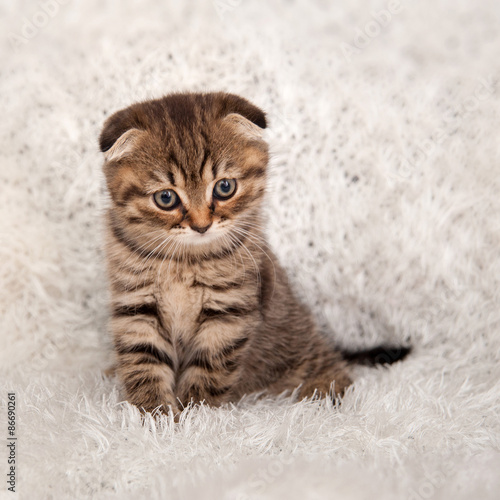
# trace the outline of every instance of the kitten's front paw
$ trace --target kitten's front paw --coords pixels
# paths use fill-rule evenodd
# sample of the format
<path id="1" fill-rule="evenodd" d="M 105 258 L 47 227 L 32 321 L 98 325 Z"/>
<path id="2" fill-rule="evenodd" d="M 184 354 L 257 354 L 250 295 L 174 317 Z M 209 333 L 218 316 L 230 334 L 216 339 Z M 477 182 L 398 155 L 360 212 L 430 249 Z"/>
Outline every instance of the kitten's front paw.
<path id="1" fill-rule="evenodd" d="M 163 416 L 167 416 L 169 420 L 172 419 L 175 423 L 179 423 L 179 417 L 181 412 L 178 407 L 170 404 L 166 405 L 160 405 L 153 407 L 148 407 L 135 405 L 140 411 L 142 419 L 145 423 L 151 416 L 155 420 L 157 420 Z"/>
<path id="2" fill-rule="evenodd" d="M 172 398 L 165 397 L 161 399 L 153 396 L 149 397 L 142 395 L 128 395 L 127 401 L 137 407 L 143 414 L 149 413 L 154 416 L 156 415 L 173 413 L 175 415 L 179 413 L 178 402 Z"/>
<path id="3" fill-rule="evenodd" d="M 125 399 L 144 413 L 166 413 L 178 411 L 178 402 L 173 392 L 172 385 L 172 376 L 168 377 L 164 375 L 172 375 L 170 368 L 157 367 L 157 365 L 151 364 L 144 364 L 137 367 L 133 365 L 123 364 L 119 366 L 118 373 L 125 395 Z"/>

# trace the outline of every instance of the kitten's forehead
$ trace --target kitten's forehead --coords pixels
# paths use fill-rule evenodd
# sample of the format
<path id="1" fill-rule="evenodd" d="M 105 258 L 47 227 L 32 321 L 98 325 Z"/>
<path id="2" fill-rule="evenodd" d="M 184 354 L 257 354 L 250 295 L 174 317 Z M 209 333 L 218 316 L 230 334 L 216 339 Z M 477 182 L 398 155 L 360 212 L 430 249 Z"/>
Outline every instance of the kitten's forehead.
<path id="1" fill-rule="evenodd" d="M 171 184 L 175 186 L 179 185 L 191 191 L 198 191 L 214 180 L 226 177 L 238 177 L 244 175 L 248 169 L 267 161 L 267 154 L 250 150 L 243 142 L 234 137 L 228 141 L 225 147 L 221 149 L 220 144 L 201 141 L 196 147 L 190 144 L 186 145 L 178 142 L 167 150 L 166 159 L 163 168 Z"/>
<path id="2" fill-rule="evenodd" d="M 245 134 L 239 134 L 221 120 L 214 119 L 213 114 L 204 109 L 200 110 L 192 109 L 190 113 L 180 115 L 178 121 L 174 119 L 177 115 L 169 116 L 165 122 L 165 128 L 162 132 L 160 139 L 165 152 L 166 161 L 164 166 L 167 171 L 167 175 L 177 183 L 182 182 L 186 187 L 194 190 L 199 187 L 200 181 L 209 182 L 231 171 L 238 172 L 245 164 L 244 157 L 254 155 L 250 150 L 255 148 L 255 143 L 249 145 L 248 138 Z M 267 146 L 263 149 L 267 151 Z"/>
<path id="3" fill-rule="evenodd" d="M 215 173 L 215 166 L 219 160 L 214 153 L 217 149 L 211 139 L 211 135 L 209 128 L 200 123 L 193 123 L 191 130 L 188 132 L 178 133 L 178 131 L 173 131 L 171 136 L 164 142 L 165 152 L 165 162 L 164 167 L 171 182 L 175 184 L 181 182 L 187 186 L 199 184 L 200 181 L 210 181 Z"/>
<path id="4" fill-rule="evenodd" d="M 210 184 L 215 178 L 216 173 L 214 160 L 210 157 L 208 148 L 199 151 L 197 155 L 194 150 L 181 161 L 176 155 L 170 154 L 168 163 L 164 166 L 169 182 L 175 187 L 180 187 L 192 196 L 199 196 L 203 194 L 206 185 Z"/>

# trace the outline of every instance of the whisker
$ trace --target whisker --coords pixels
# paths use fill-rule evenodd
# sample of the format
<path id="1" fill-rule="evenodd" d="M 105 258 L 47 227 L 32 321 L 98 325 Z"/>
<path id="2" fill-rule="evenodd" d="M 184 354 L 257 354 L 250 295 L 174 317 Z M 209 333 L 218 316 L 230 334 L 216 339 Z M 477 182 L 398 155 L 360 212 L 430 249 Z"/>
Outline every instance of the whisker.
<path id="1" fill-rule="evenodd" d="M 241 239 L 239 240 L 235 240 L 240 242 L 240 248 L 242 248 L 247 254 L 250 258 L 252 262 L 256 272 L 257 276 L 257 282 L 259 289 L 261 285 L 261 276 L 259 267 L 252 253 Z M 232 237 L 235 238 L 235 234 L 231 234 Z"/>
<path id="2" fill-rule="evenodd" d="M 122 270 L 126 265 L 130 263 L 132 259 L 139 260 L 143 259 L 145 257 L 133 252 L 120 266 L 118 270 Z M 146 241 L 145 243 L 137 247 L 139 251 L 143 249 L 147 246 L 153 243 L 159 239 L 165 236 L 163 232 L 161 232 L 157 237 L 151 240 Z M 140 236 L 144 237 L 150 234 L 156 234 L 160 230 L 156 230 L 145 234 Z M 114 253 L 118 254 L 118 252 Z"/>
<path id="3" fill-rule="evenodd" d="M 167 274 L 169 273 L 170 265 L 174 255 L 175 255 L 175 250 L 177 247 L 179 242 L 178 239 L 172 238 L 171 244 L 169 246 L 159 266 L 157 274 L 156 281 L 155 280 L 156 284 L 160 278 L 162 269 L 165 261 L 172 247 L 174 247 L 174 250 L 170 256 L 169 262 L 169 266 L 167 270 Z"/>
<path id="4" fill-rule="evenodd" d="M 128 257 L 118 268 L 118 272 L 124 270 L 125 266 L 132 263 L 132 258 L 134 259 L 133 261 L 134 265 L 137 264 L 137 261 L 141 261 L 142 266 L 141 264 L 138 274 L 145 274 L 144 270 L 147 263 L 148 259 L 152 258 L 155 252 L 163 246 L 165 240 L 163 240 L 154 248 L 152 249 L 146 257 L 139 255 L 135 254 Z M 161 238 L 169 239 L 169 236 L 165 237 L 165 234 L 162 233 L 155 238 L 137 248 L 144 247 L 156 242 Z M 132 275 L 127 281 L 127 286 L 133 282 L 134 278 Z M 142 283 L 138 281 L 135 288 L 137 289 Z M 143 284 L 145 282 L 146 276 L 144 276 Z M 152 263 L 154 262 L 152 259 Z"/>
<path id="5" fill-rule="evenodd" d="M 249 238 L 256 247 L 260 249 L 263 254 L 265 255 L 272 265 L 274 278 L 273 281 L 273 290 L 271 296 L 271 298 L 274 294 L 277 274 L 275 265 L 274 261 L 266 251 L 259 245 L 260 241 L 257 239 L 255 234 L 242 228 L 238 227 L 234 227 L 233 230 L 238 233 Z M 258 241 L 259 243 L 255 242 Z"/>
<path id="6" fill-rule="evenodd" d="M 246 268 L 242 255 L 238 252 L 231 252 L 231 255 L 233 267 L 237 267 L 236 257 L 236 253 L 240 258 L 240 259 L 243 269 L 243 278 L 245 281 L 246 277 Z M 228 235 L 227 233 L 222 235 L 224 241 L 228 241 L 229 243 L 228 247 L 230 247 L 235 243 L 239 243 L 239 241 L 234 238 L 230 233 Z"/>

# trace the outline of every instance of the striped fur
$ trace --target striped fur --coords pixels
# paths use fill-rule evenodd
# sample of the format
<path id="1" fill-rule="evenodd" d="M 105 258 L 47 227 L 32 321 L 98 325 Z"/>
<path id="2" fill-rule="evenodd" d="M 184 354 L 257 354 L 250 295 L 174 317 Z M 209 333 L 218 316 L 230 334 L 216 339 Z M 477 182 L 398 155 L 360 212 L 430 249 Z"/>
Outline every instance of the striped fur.
<path id="1" fill-rule="evenodd" d="M 119 374 L 129 401 L 149 411 L 161 406 L 175 409 L 192 401 L 203 401 L 215 405 L 236 400 L 246 393 L 264 390 L 274 394 L 300 387 L 300 395 L 328 394 L 333 381 L 336 393 L 341 393 L 350 382 L 346 361 L 320 333 L 310 312 L 293 294 L 284 272 L 268 247 L 262 231 L 261 204 L 266 185 L 267 145 L 262 139 L 262 130 L 266 125 L 264 113 L 244 99 L 230 94 L 172 94 L 161 99 L 136 104 L 113 115 L 106 121 L 100 139 L 100 146 L 105 155 L 104 171 L 112 204 L 107 216 L 107 248 L 112 297 L 111 322 Z M 174 210 L 162 210 L 154 203 L 153 194 L 166 189 L 174 190 L 182 201 Z M 224 178 L 237 180 L 236 194 L 223 201 L 213 195 L 215 183 Z M 202 235 L 194 229 L 209 227 Z"/>

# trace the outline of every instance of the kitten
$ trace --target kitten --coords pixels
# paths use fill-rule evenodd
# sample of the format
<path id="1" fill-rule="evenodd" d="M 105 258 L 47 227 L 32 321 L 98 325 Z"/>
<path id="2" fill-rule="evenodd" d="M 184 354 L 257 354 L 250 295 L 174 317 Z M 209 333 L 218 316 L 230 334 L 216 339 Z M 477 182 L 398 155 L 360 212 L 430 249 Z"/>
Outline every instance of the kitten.
<path id="1" fill-rule="evenodd" d="M 107 249 L 112 302 L 111 328 L 117 359 L 117 371 L 130 402 L 147 411 L 170 407 L 174 411 L 192 401 L 220 405 L 256 391 L 278 394 L 299 387 L 299 397 L 330 394 L 333 382 L 335 394 L 341 394 L 350 383 L 349 364 L 357 361 L 396 361 L 408 354 L 408 349 L 381 348 L 361 353 L 342 353 L 320 332 L 310 311 L 294 295 L 284 271 L 268 247 L 263 233 L 262 202 L 266 186 L 266 170 L 269 158 L 267 145 L 262 136 L 266 123 L 265 113 L 245 99 L 226 93 L 191 94 L 184 93 L 135 104 L 112 115 L 105 123 L 100 138 L 100 147 L 105 156 L 104 171 L 112 205 L 107 214 Z"/>

